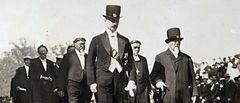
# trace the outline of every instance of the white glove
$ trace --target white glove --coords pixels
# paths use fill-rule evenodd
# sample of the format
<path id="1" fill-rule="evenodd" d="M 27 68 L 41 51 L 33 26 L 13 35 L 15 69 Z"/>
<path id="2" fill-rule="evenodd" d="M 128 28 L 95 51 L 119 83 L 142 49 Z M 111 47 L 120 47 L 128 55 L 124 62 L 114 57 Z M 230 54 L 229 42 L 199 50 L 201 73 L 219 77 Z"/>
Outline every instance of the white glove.
<path id="1" fill-rule="evenodd" d="M 136 88 L 136 86 L 134 81 L 130 80 L 127 85 L 128 86 L 124 88 L 126 89 L 124 90 L 129 91 L 129 94 L 132 98 L 134 95 L 134 91 Z"/>
<path id="2" fill-rule="evenodd" d="M 90 85 L 90 89 L 92 93 L 96 93 L 97 91 L 97 85 L 98 84 L 94 83 Z"/>
<path id="3" fill-rule="evenodd" d="M 166 84 L 161 81 L 156 83 L 156 87 L 162 89 L 160 90 L 164 91 L 164 87 L 167 87 Z"/>

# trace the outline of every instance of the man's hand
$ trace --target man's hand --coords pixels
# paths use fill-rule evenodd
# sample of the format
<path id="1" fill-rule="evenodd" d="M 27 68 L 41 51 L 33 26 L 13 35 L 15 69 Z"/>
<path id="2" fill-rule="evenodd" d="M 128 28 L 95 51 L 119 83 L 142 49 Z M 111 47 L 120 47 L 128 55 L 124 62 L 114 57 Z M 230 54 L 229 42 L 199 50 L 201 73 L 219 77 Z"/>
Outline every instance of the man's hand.
<path id="1" fill-rule="evenodd" d="M 164 91 L 164 87 L 167 87 L 166 84 L 161 81 L 160 81 L 156 83 L 156 87 L 159 88 L 163 91 Z"/>
<path id="2" fill-rule="evenodd" d="M 136 86 L 134 81 L 130 80 L 127 85 L 128 86 L 124 88 L 126 89 L 124 90 L 129 91 L 129 94 L 132 98 L 134 95 L 134 90 L 136 90 Z"/>
<path id="3" fill-rule="evenodd" d="M 52 83 L 53 79 L 50 77 L 45 76 L 41 75 L 40 75 L 40 79 L 47 80 L 47 81 L 51 81 Z"/>
<path id="4" fill-rule="evenodd" d="M 96 93 L 97 91 L 97 85 L 98 84 L 94 83 L 90 85 L 90 89 L 92 93 Z"/>

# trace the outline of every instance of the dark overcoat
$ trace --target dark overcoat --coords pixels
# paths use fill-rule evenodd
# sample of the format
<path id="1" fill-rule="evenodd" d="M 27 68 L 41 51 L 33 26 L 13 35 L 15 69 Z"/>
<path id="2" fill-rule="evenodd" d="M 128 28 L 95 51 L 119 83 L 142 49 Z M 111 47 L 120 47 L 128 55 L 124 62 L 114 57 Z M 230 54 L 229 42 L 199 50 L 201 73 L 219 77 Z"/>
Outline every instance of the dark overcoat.
<path id="1" fill-rule="evenodd" d="M 161 53 L 156 56 L 152 72 L 150 76 L 152 82 L 153 82 L 154 87 L 158 81 L 162 81 L 166 84 L 168 89 L 167 88 L 166 94 L 163 99 L 163 102 L 166 103 L 191 103 L 191 99 L 192 95 L 198 95 L 198 92 L 196 84 L 194 71 L 193 68 L 193 63 L 191 57 L 179 51 L 178 58 L 175 57 L 172 52 L 168 49 L 167 51 Z"/>
<path id="2" fill-rule="evenodd" d="M 25 67 L 23 67 L 25 66 L 21 67 L 16 70 L 16 74 L 14 78 L 15 78 L 15 87 L 14 89 L 19 86 L 19 87 L 27 89 L 25 90 L 27 91 L 22 91 L 18 90 L 16 93 L 16 99 L 17 103 L 32 103 L 32 84 L 28 76 L 27 75 Z"/>
<path id="3" fill-rule="evenodd" d="M 47 67 L 47 71 L 44 70 L 44 67 L 40 59 L 41 58 L 34 58 L 36 59 L 32 59 L 30 65 L 29 76 L 33 84 L 33 101 L 36 102 L 52 103 L 53 91 L 56 87 L 55 81 L 56 79 L 56 74 L 54 68 L 55 68 L 53 63 L 52 61 L 47 59 L 46 61 Z M 41 79 L 40 80 L 40 75 L 48 77 L 51 77 L 53 81 L 49 81 Z"/>

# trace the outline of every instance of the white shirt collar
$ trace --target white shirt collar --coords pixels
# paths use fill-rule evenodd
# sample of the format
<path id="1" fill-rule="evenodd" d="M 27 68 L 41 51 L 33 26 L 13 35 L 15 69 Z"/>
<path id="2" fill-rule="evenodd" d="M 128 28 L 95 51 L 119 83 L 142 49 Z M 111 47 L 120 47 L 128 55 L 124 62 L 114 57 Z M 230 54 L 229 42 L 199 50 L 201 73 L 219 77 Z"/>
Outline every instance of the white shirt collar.
<path id="1" fill-rule="evenodd" d="M 28 68 L 30 67 L 24 64 L 24 66 L 26 69 L 30 69 Z"/>
<path id="2" fill-rule="evenodd" d="M 40 58 L 41 61 L 45 71 L 47 71 L 47 63 L 46 59 L 42 59 Z"/>
<path id="3" fill-rule="evenodd" d="M 108 29 L 106 31 L 110 38 L 111 37 L 117 37 L 117 30 L 113 32 Z"/>
<path id="4" fill-rule="evenodd" d="M 140 61 L 140 59 L 138 55 L 136 56 L 137 55 L 133 55 L 134 60 L 136 61 Z"/>
<path id="5" fill-rule="evenodd" d="M 80 53 L 76 48 L 75 50 L 76 52 L 79 60 L 81 64 L 83 70 L 84 68 L 85 70 L 85 58 L 84 53 L 85 55 L 84 51 Z"/>
<path id="6" fill-rule="evenodd" d="M 43 62 L 46 62 L 46 59 L 41 59 L 41 58 L 39 59 Z"/>
<path id="7" fill-rule="evenodd" d="M 27 78 L 29 78 L 29 66 L 28 66 L 24 64 L 25 70 L 26 70 Z"/>
<path id="8" fill-rule="evenodd" d="M 80 52 L 76 49 L 75 48 L 76 53 L 80 56 L 84 56 L 85 54 L 84 50 L 83 52 Z"/>

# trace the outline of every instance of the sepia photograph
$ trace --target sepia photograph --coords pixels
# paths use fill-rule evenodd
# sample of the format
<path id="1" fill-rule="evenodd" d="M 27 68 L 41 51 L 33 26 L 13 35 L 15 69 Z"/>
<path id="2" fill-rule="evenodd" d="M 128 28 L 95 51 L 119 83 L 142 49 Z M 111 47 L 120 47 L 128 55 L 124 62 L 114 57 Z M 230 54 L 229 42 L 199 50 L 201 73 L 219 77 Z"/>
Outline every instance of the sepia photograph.
<path id="1" fill-rule="evenodd" d="M 240 15 L 239 0 L 0 0 L 0 103 L 240 103 L 240 45 Z"/>

